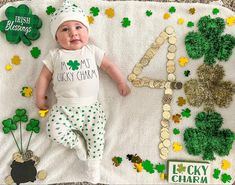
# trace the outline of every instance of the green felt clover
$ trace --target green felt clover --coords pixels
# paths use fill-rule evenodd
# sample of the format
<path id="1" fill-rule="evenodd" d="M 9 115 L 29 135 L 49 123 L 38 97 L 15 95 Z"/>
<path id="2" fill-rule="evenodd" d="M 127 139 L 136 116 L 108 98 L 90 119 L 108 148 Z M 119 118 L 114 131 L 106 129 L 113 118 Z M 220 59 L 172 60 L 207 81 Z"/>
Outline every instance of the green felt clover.
<path id="1" fill-rule="evenodd" d="M 39 122 L 40 124 L 39 120 L 35 119 L 30 119 L 30 120 L 26 127 L 26 130 L 29 131 L 36 133 L 39 133 L 40 131 Z"/>
<path id="2" fill-rule="evenodd" d="M 126 17 L 122 19 L 124 20 L 121 21 L 123 27 L 125 27 L 125 28 L 131 25 L 131 20 L 130 22 L 129 18 Z"/>
<path id="3" fill-rule="evenodd" d="M 56 8 L 52 6 L 48 6 L 46 11 L 47 15 L 49 15 L 53 14 L 56 10 Z"/>
<path id="4" fill-rule="evenodd" d="M 14 123 L 21 122 L 27 122 L 28 120 L 28 116 L 25 114 L 27 113 L 25 109 L 18 109 L 14 112 L 16 113 L 13 117 L 13 121 Z"/>
<path id="5" fill-rule="evenodd" d="M 215 160 L 215 158 L 214 154 L 218 154 L 220 156 L 227 156 L 232 148 L 233 143 L 235 139 L 235 135 L 231 130 L 227 129 L 220 129 L 223 123 L 223 119 L 219 113 L 215 112 L 201 112 L 196 116 L 195 120 L 195 124 L 197 128 L 187 128 L 184 133 L 184 140 L 186 148 L 189 154 L 194 155 L 196 156 L 201 155 L 204 160 Z M 216 173 L 214 178 L 217 177 Z"/>
<path id="6" fill-rule="evenodd" d="M 33 58 L 38 58 L 40 55 L 41 54 L 41 50 L 37 47 L 33 47 L 30 52 Z"/>
<path id="7" fill-rule="evenodd" d="M 4 134 L 8 134 L 8 133 L 17 129 L 17 125 L 16 124 L 13 120 L 13 119 L 10 118 L 2 121 L 3 126 L 2 131 L 3 129 Z"/>
<path id="8" fill-rule="evenodd" d="M 98 7 L 93 7 L 91 8 L 90 9 L 90 13 L 94 16 L 98 16 L 100 11 Z"/>
<path id="9" fill-rule="evenodd" d="M 194 59 L 198 59 L 204 56 L 204 63 L 208 65 L 211 65 L 215 63 L 217 58 L 220 61 L 228 61 L 231 55 L 232 55 L 232 51 L 235 45 L 235 37 L 229 34 L 221 35 L 224 31 L 225 27 L 225 23 L 224 19 L 218 17 L 214 19 L 210 18 L 210 16 L 205 16 L 201 18 L 200 19 L 197 25 L 198 27 L 198 32 L 190 32 L 186 35 L 185 40 L 186 51 L 190 58 Z"/>
<path id="10" fill-rule="evenodd" d="M 40 18 L 36 15 L 33 15 L 32 12 L 27 5 L 23 4 L 21 4 L 16 8 L 12 6 L 10 6 L 6 9 L 5 14 L 8 20 L 4 20 L 0 22 L 0 31 L 1 31 L 6 34 L 6 40 L 11 43 L 13 44 L 17 44 L 21 41 L 26 45 L 28 46 L 32 44 L 31 40 L 32 41 L 36 40 L 40 37 L 40 33 L 39 30 L 42 26 L 42 22 Z"/>
<path id="11" fill-rule="evenodd" d="M 79 70 L 78 69 L 80 65 L 80 62 L 79 64 L 77 60 L 74 61 L 70 60 L 69 61 L 67 64 L 69 67 L 69 69 L 75 70 Z"/>

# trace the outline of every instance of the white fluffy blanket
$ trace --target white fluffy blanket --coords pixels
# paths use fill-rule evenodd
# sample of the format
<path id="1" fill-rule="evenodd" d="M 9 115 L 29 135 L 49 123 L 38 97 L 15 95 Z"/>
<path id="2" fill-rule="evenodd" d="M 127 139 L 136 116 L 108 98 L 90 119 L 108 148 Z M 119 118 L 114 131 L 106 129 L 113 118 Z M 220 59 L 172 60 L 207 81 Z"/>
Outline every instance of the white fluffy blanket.
<path id="1" fill-rule="evenodd" d="M 235 13 L 223 7 L 217 7 L 220 11 L 218 15 L 213 15 L 212 11 L 215 5 L 196 4 L 123 1 L 110 2 L 95 0 L 78 1 L 88 14 L 91 7 L 99 7 L 100 12 L 98 16 L 94 18 L 94 22 L 91 26 L 90 41 L 103 48 L 110 57 L 120 68 L 126 78 L 135 65 L 158 36 L 168 26 L 173 26 L 176 31 L 177 40 L 176 65 L 176 72 L 177 80 L 184 82 L 191 78 L 196 78 L 196 68 L 203 63 L 203 58 L 196 60 L 190 60 L 186 67 L 180 67 L 177 60 L 182 56 L 187 56 L 184 43 L 185 35 L 190 31 L 197 30 L 196 24 L 203 15 L 210 15 L 216 17 L 228 18 Z M 40 30 L 41 36 L 38 40 L 34 41 L 31 46 L 25 46 L 22 42 L 16 45 L 6 42 L 4 33 L 0 33 L 0 117 L 1 121 L 14 115 L 14 111 L 18 108 L 25 108 L 28 112 L 30 118 L 36 118 L 40 119 L 41 131 L 38 135 L 33 135 L 30 148 L 41 160 L 37 167 L 38 170 L 46 170 L 49 176 L 43 181 L 36 181 L 36 184 L 89 181 L 83 172 L 84 164 L 79 161 L 74 152 L 49 140 L 46 134 L 46 118 L 40 118 L 35 103 L 35 91 L 32 97 L 22 97 L 20 92 L 25 85 L 34 89 L 36 80 L 42 67 L 42 60 L 49 49 L 55 47 L 56 43 L 52 40 L 49 30 L 49 17 L 45 12 L 47 7 L 51 5 L 57 7 L 61 4 L 63 0 L 33 0 L 6 4 L 0 10 L 0 19 L 5 20 L 5 9 L 9 6 L 17 6 L 23 3 L 28 5 L 34 14 L 38 15 L 43 20 L 43 26 Z M 128 82 L 131 88 L 131 94 L 127 97 L 120 96 L 115 85 L 105 73 L 101 72 L 100 77 L 100 91 L 99 98 L 104 106 L 108 120 L 106 127 L 106 142 L 101 171 L 101 183 L 116 184 L 164 184 L 157 172 L 150 174 L 145 171 L 137 173 L 131 162 L 126 159 L 126 154 L 138 154 L 143 160 L 147 159 L 156 164 L 160 163 L 167 164 L 159 156 L 158 146 L 160 139 L 160 122 L 162 115 L 162 97 L 164 93 L 164 89 L 137 88 Z M 193 108 L 187 104 L 183 107 L 179 107 L 176 102 L 179 96 L 185 97 L 183 89 L 174 91 L 172 103 L 172 114 L 180 113 L 183 108 L 190 107 L 192 117 L 183 119 L 179 125 L 170 124 L 170 137 L 172 142 L 176 141 L 183 144 L 183 130 L 188 127 L 195 127 L 194 120 L 195 115 L 203 108 Z M 11 135 L 6 135 L 0 132 L 0 184 L 4 184 L 4 178 L 10 174 L 10 167 L 12 155 L 17 149 Z M 168 45 L 166 42 L 158 51 L 150 64 L 143 71 L 143 75 L 156 79 L 166 79 L 166 54 Z M 235 113 L 235 101 L 233 101 L 228 109 L 217 109 L 224 118 L 224 128 L 229 128 L 235 132 Z M 232 176 L 231 184 L 235 177 L 235 143 L 229 156 L 223 157 L 216 156 L 216 160 L 212 162 L 212 169 L 221 168 L 221 159 L 226 159 L 231 162 L 232 167 L 225 171 Z M 225 80 L 232 80 L 235 84 L 235 75 L 234 71 L 235 61 L 235 50 L 228 62 L 221 63 L 225 69 Z M 185 149 L 177 153 L 170 148 L 169 159 L 174 159 L 200 161 L 201 157 L 190 156 Z M 13 65 L 12 71 L 6 71 L 5 67 L 14 55 L 19 55 L 21 59 L 21 65 Z M 41 56 L 37 59 L 32 58 L 30 50 L 34 47 L 41 48 Z M 172 5 L 177 9 L 168 20 L 164 20 L 163 16 Z M 114 167 L 112 160 L 113 156 L 120 156 L 123 160 L 119 167 Z M 131 21 L 131 25 L 126 28 L 122 27 L 121 22 L 124 17 L 128 17 Z M 104 12 L 109 8 L 113 8 L 116 15 L 112 18 L 108 18 Z M 226 25 L 225 32 L 235 36 L 235 27 Z M 181 135 L 174 135 L 172 131 L 175 127 L 181 130 Z M 188 8 L 196 8 L 196 13 L 192 16 L 188 12 Z M 187 78 L 183 74 L 185 70 L 191 70 L 191 76 Z M 195 26 L 189 29 L 186 25 L 188 21 L 194 22 Z M 179 18 L 184 18 L 185 23 L 180 26 L 177 22 Z M 212 184 L 218 184 L 222 182 L 211 177 Z M 146 10 L 151 10 L 153 14 L 149 17 L 145 15 Z M 29 136 L 27 132 L 23 136 L 25 145 Z M 50 102 L 54 102 L 51 88 L 49 95 Z"/>

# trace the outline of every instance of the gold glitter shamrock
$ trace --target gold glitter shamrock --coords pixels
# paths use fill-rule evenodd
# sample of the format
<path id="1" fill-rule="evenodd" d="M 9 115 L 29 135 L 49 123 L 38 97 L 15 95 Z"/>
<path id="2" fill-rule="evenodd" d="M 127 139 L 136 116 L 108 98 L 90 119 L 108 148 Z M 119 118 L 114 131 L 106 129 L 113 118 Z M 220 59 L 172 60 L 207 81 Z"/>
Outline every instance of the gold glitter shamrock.
<path id="1" fill-rule="evenodd" d="M 224 71 L 223 66 L 216 64 L 218 65 L 209 66 L 211 65 L 202 64 L 197 70 L 198 79 L 192 79 L 188 81 L 184 84 L 184 90 L 187 98 L 187 102 L 192 106 L 198 107 L 203 106 L 205 111 L 213 111 L 216 104 L 219 107 L 223 107 L 225 108 L 229 106 L 232 100 L 232 96 L 235 92 L 235 86 L 232 82 L 228 81 L 222 81 L 222 80 L 224 76 Z"/>

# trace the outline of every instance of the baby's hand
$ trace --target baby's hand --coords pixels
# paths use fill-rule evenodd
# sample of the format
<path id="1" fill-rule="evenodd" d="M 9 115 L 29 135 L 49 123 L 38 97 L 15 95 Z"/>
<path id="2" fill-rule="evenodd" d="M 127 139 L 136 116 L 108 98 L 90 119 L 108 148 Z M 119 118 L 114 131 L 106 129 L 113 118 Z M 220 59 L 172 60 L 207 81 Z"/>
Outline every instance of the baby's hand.
<path id="1" fill-rule="evenodd" d="M 125 83 L 119 83 L 118 86 L 119 93 L 123 96 L 127 96 L 130 92 L 130 90 L 129 86 Z"/>
<path id="2" fill-rule="evenodd" d="M 36 104 L 38 108 L 38 109 L 43 110 L 47 110 L 48 108 L 46 101 L 46 98 L 37 98 L 36 103 Z"/>

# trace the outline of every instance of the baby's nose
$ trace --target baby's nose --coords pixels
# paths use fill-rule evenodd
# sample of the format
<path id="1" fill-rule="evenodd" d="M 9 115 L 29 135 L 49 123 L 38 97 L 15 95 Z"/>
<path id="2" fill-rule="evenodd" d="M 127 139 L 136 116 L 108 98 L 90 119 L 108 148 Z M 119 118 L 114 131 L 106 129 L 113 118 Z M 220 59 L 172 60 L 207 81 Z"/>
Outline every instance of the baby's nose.
<path id="1" fill-rule="evenodd" d="M 78 34 L 76 29 L 72 29 L 70 32 L 71 37 L 72 36 L 76 36 Z"/>

